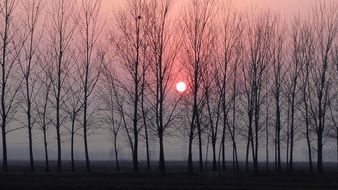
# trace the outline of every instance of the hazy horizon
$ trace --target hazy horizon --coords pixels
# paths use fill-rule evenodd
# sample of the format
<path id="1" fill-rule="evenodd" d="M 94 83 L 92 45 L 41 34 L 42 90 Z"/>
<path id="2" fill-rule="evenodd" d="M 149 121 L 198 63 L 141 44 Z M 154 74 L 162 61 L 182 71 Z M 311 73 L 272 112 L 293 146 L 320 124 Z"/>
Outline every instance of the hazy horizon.
<path id="1" fill-rule="evenodd" d="M 295 14 L 306 15 L 311 8 L 320 1 L 314 0 L 233 0 L 232 4 L 240 10 L 246 10 L 256 6 L 259 9 L 270 9 L 279 12 L 283 18 L 291 20 Z M 96 134 L 89 136 L 89 151 L 91 160 L 112 160 L 114 157 L 112 139 L 109 133 L 106 129 L 95 132 Z M 8 149 L 8 160 L 29 160 L 27 132 L 25 128 L 20 130 L 9 133 L 7 137 Z M 187 149 L 187 142 L 181 138 L 170 137 L 165 140 L 165 154 L 166 160 L 186 160 L 188 156 Z M 41 131 L 33 129 L 33 138 L 34 160 L 44 160 L 44 156 Z M 103 13 L 107 15 L 107 20 L 111 20 L 114 12 L 122 7 L 124 0 L 103 0 L 102 8 Z M 50 160 L 55 160 L 57 151 L 56 147 L 55 132 L 55 127 L 49 127 L 49 148 Z M 336 160 L 335 144 L 332 141 L 324 145 L 324 160 L 332 162 Z M 132 159 L 130 155 L 130 148 L 125 139 L 120 138 L 119 152 L 120 160 L 128 160 Z M 295 161 L 307 161 L 307 151 L 304 141 L 304 145 L 296 144 L 295 149 Z M 84 160 L 83 145 L 82 138 L 77 135 L 75 145 L 75 160 Z M 63 141 L 62 148 L 62 160 L 70 160 L 70 153 L 69 136 L 62 137 Z M 151 142 L 151 160 L 158 160 L 158 142 L 155 140 Z M 140 160 L 145 160 L 145 149 L 143 137 L 141 137 L 140 150 Z M 239 152 L 239 160 L 245 160 L 245 145 L 240 144 L 238 148 Z M 226 156 L 229 161 L 232 153 L 230 141 L 228 140 Z M 260 156 L 259 161 L 265 161 L 264 146 L 259 148 Z M 189 0 L 176 0 L 175 5 L 175 9 L 181 6 Z M 196 143 L 194 146 L 194 158 L 197 159 L 198 149 Z M 271 147 L 270 161 L 273 159 L 273 151 Z M 285 147 L 282 150 L 282 159 L 285 161 L 284 155 Z M 336 0 L 327 0 L 326 3 L 333 2 L 338 3 Z M 208 160 L 211 161 L 211 148 L 209 152 Z M 313 159 L 316 160 L 315 151 L 313 151 Z M 181 13 L 182 9 L 173 11 Z M 152 140 L 157 138 L 151 137 Z M 3 158 L 1 153 L 0 159 Z M 261 146 L 265 145 L 262 142 Z M 47 4 L 50 2 L 47 0 Z M 22 118 L 25 119 L 24 115 Z M 2 151 L 1 145 L 0 150 Z"/>

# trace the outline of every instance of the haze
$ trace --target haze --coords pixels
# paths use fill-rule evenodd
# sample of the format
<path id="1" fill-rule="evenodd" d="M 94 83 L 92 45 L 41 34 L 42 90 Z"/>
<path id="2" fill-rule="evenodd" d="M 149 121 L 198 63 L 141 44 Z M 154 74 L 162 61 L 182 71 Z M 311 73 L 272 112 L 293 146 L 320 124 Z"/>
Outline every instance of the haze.
<path id="1" fill-rule="evenodd" d="M 295 14 L 307 15 L 309 9 L 319 2 L 317 0 L 233 0 L 232 4 L 240 10 L 250 9 L 252 7 L 260 9 L 261 8 L 265 9 L 267 8 L 279 12 L 287 20 L 292 19 Z M 110 133 L 104 130 L 102 130 L 89 137 L 90 155 L 92 160 L 109 160 L 113 159 L 113 151 L 112 138 Z M 29 158 L 28 149 L 28 144 L 26 140 L 27 136 L 25 128 L 8 134 L 8 158 L 11 160 L 26 160 Z M 187 159 L 187 143 L 179 138 L 170 138 L 166 140 L 166 148 L 165 152 L 167 160 L 183 160 Z M 107 19 L 110 20 L 115 10 L 117 10 L 122 7 L 125 1 L 123 0 L 103 0 L 103 12 L 107 15 Z M 40 131 L 35 130 L 33 135 L 40 137 L 33 140 L 34 146 L 35 160 L 44 160 L 42 140 Z M 56 146 L 53 127 L 51 127 L 49 137 L 50 148 L 49 150 L 51 160 L 56 160 Z M 130 154 L 130 149 L 127 145 L 127 140 L 121 140 L 119 149 L 120 155 L 120 159 L 131 159 Z M 335 153 L 332 151 L 335 145 L 330 143 L 325 146 L 325 159 L 329 161 L 335 160 Z M 76 141 L 76 148 L 75 155 L 78 160 L 84 159 L 83 154 L 83 150 L 82 139 L 78 138 Z M 306 160 L 306 149 L 302 148 L 295 151 L 295 161 L 302 161 Z M 69 159 L 69 139 L 65 138 L 63 144 L 63 159 Z M 151 145 L 151 159 L 158 159 L 158 144 L 156 140 Z M 179 8 L 189 0 L 176 0 L 174 11 L 176 15 L 178 14 L 183 10 Z M 140 151 L 140 159 L 145 160 L 144 142 L 141 142 Z M 239 154 L 241 160 L 244 160 L 244 154 L 241 150 Z M 327 0 L 324 2 L 338 2 L 335 0 Z M 245 145 L 240 145 L 239 149 L 245 149 Z M 46 0 L 47 3 L 53 0 Z M 196 150 L 193 154 L 197 154 Z M 229 156 L 230 154 L 230 147 L 229 149 Z"/>

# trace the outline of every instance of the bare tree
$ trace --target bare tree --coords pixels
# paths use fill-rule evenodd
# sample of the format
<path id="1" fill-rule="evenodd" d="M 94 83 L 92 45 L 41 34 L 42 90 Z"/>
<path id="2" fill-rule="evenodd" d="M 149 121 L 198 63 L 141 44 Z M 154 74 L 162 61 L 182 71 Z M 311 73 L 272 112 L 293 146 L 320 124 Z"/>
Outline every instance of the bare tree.
<path id="1" fill-rule="evenodd" d="M 248 157 L 250 145 L 252 152 L 252 158 L 254 166 L 254 170 L 258 171 L 258 158 L 259 136 L 262 128 L 261 126 L 260 119 L 261 107 L 263 103 L 263 91 L 265 83 L 266 71 L 271 58 L 270 54 L 270 50 L 272 30 L 275 20 L 275 16 L 269 10 L 251 15 L 246 21 L 247 21 L 246 39 L 248 48 L 247 56 L 247 61 L 242 66 L 245 99 L 244 103 L 244 107 L 247 114 L 248 135 L 247 136 L 246 165 L 248 170 Z"/>
<path id="2" fill-rule="evenodd" d="M 30 170 L 34 172 L 34 168 L 33 147 L 32 142 L 33 138 L 32 133 L 35 117 L 35 113 L 33 113 L 34 109 L 32 109 L 33 103 L 35 98 L 37 97 L 39 88 L 37 86 L 37 77 L 35 71 L 38 65 L 37 62 L 38 56 L 36 55 L 38 46 L 40 42 L 42 32 L 36 31 L 39 19 L 42 9 L 42 5 L 41 0 L 33 0 L 31 1 L 26 1 L 22 4 L 25 10 L 26 17 L 25 26 L 28 32 L 28 36 L 26 45 L 24 49 L 24 61 L 20 63 L 20 66 L 24 80 L 25 91 L 24 92 L 24 98 L 25 102 L 24 107 L 27 117 L 27 121 L 26 125 L 28 130 L 29 148 L 30 160 Z"/>
<path id="3" fill-rule="evenodd" d="M 132 113 L 128 113 L 129 118 L 124 119 L 131 119 L 132 123 L 132 128 L 130 129 L 125 125 L 127 132 L 129 141 L 132 145 L 133 168 L 136 172 L 139 169 L 138 162 L 139 134 L 142 128 L 140 123 L 141 115 L 141 105 L 140 98 L 144 92 L 142 88 L 142 77 L 146 73 L 143 73 L 144 69 L 143 64 L 146 64 L 143 55 L 145 52 L 146 45 L 144 37 L 146 32 L 146 26 L 148 23 L 146 19 L 143 19 L 146 7 L 146 3 L 142 0 L 129 0 L 126 6 L 126 10 L 122 10 L 115 15 L 116 23 L 116 30 L 112 39 L 116 54 L 117 60 L 122 66 L 125 76 L 123 80 L 119 80 L 129 98 L 125 103 L 129 104 L 130 108 L 123 108 L 123 111 L 130 109 Z"/>
<path id="4" fill-rule="evenodd" d="M 119 111 L 121 110 L 120 104 L 121 106 L 120 95 L 118 92 L 118 88 L 117 86 L 118 82 L 116 79 L 117 76 L 112 66 L 107 65 L 103 71 L 103 76 L 101 79 L 102 86 L 100 94 L 100 98 L 102 102 L 102 107 L 101 108 L 104 114 L 104 118 L 102 120 L 103 123 L 109 126 L 109 129 L 112 133 L 114 150 L 116 170 L 120 172 L 120 168 L 118 154 L 118 139 L 120 130 L 124 123 L 124 115 L 123 117 L 124 112 Z"/>
<path id="5" fill-rule="evenodd" d="M 312 173 L 313 170 L 312 158 L 311 135 L 311 125 L 314 125 L 310 115 L 309 110 L 310 92 L 309 94 L 310 84 L 310 76 L 311 66 L 315 60 L 315 53 L 314 38 L 313 31 L 310 26 L 308 22 L 301 24 L 301 37 L 300 44 L 301 48 L 300 49 L 302 56 L 301 82 L 301 97 L 300 97 L 302 104 L 302 115 L 304 119 L 305 127 L 305 135 L 307 144 L 309 163 L 309 168 Z"/>
<path id="6" fill-rule="evenodd" d="M 83 91 L 83 120 L 82 124 L 83 132 L 83 137 L 85 150 L 86 166 L 87 171 L 91 170 L 89 159 L 87 133 L 88 135 L 89 124 L 88 126 L 89 115 L 93 115 L 89 113 L 90 104 L 93 98 L 92 94 L 99 78 L 100 68 L 104 59 L 104 53 L 99 46 L 100 41 L 100 37 L 102 33 L 102 28 L 99 22 L 100 11 L 101 5 L 101 0 L 89 1 L 91 0 L 82 0 L 80 8 L 79 27 L 80 45 L 79 43 L 80 62 L 82 63 L 79 68 L 80 74 L 79 72 L 81 83 L 81 88 Z"/>
<path id="7" fill-rule="evenodd" d="M 225 135 L 227 130 L 228 130 L 232 141 L 234 168 L 238 168 L 237 148 L 236 143 L 235 117 L 236 111 L 235 112 L 236 103 L 237 89 L 236 85 L 237 81 L 237 74 L 238 62 L 240 61 L 243 49 L 242 48 L 243 44 L 242 39 L 244 28 L 242 24 L 242 15 L 230 10 L 233 8 L 230 4 L 226 4 L 222 10 L 223 14 L 221 22 L 221 33 L 219 41 L 220 43 L 220 65 L 216 72 L 217 79 L 216 80 L 218 90 L 218 94 L 221 107 L 221 111 L 223 115 L 223 124 L 221 141 L 222 157 L 222 170 L 225 171 Z M 232 103 L 232 123 L 230 124 L 229 114 L 231 107 Z M 231 91 L 231 81 L 229 80 L 233 80 L 232 96 L 230 93 Z"/>
<path id="8" fill-rule="evenodd" d="M 15 11 L 18 4 L 18 0 L 5 0 L 0 2 L 0 15 L 1 19 L 0 24 L 1 24 L 0 35 L 1 44 L 0 45 L 1 52 L 0 69 L 0 87 L 0 94 L 1 98 L 0 102 L 1 126 L 2 138 L 3 158 L 3 162 L 2 166 L 4 171 L 8 171 L 7 154 L 7 143 L 6 135 L 10 132 L 15 130 L 19 128 L 14 128 L 10 129 L 9 126 L 10 121 L 12 121 L 16 112 L 16 108 L 20 105 L 19 104 L 17 97 L 20 88 L 23 80 L 20 74 L 16 72 L 18 68 L 16 67 L 20 59 L 20 54 L 24 46 L 25 40 L 25 34 L 20 34 L 20 24 L 16 26 Z"/>
<path id="9" fill-rule="evenodd" d="M 38 70 L 42 72 L 38 75 L 39 80 L 40 78 L 41 84 L 39 84 L 39 88 L 38 97 L 34 99 L 35 107 L 37 113 L 36 120 L 38 126 L 41 131 L 42 131 L 43 135 L 44 152 L 45 160 L 45 171 L 48 172 L 50 171 L 49 163 L 48 146 L 48 131 L 49 127 L 52 123 L 52 117 L 51 119 L 52 111 L 51 102 L 50 98 L 51 88 L 52 82 L 51 82 L 49 73 L 50 69 L 48 68 L 51 64 L 48 64 L 49 60 L 48 53 L 45 53 L 43 58 L 39 59 L 40 67 Z"/>
<path id="10" fill-rule="evenodd" d="M 285 57 L 286 53 L 285 48 L 286 41 L 285 30 L 282 24 L 278 23 L 276 29 L 273 34 L 272 58 L 272 63 L 273 81 L 271 87 L 273 97 L 275 106 L 274 105 L 275 113 L 275 128 L 274 145 L 275 149 L 274 153 L 275 157 L 275 169 L 281 172 L 281 140 L 282 118 L 282 98 L 283 86 L 285 74 L 285 69 L 283 66 L 287 60 Z"/>
<path id="11" fill-rule="evenodd" d="M 312 93 L 310 96 L 314 98 L 310 102 L 310 108 L 316 124 L 315 131 L 317 138 L 317 169 L 321 174 L 323 171 L 323 135 L 326 124 L 330 102 L 332 99 L 332 85 L 334 74 L 334 69 L 335 65 L 334 58 L 334 51 L 335 53 L 334 45 L 337 41 L 338 27 L 338 7 L 334 4 L 326 4 L 325 2 L 321 2 L 314 7 L 311 25 L 314 29 L 316 63 L 312 67 L 311 73 Z"/>
<path id="12" fill-rule="evenodd" d="M 212 22 L 212 19 L 214 15 L 215 3 L 214 1 L 207 1 L 199 2 L 201 1 L 192 0 L 189 4 L 189 8 L 187 9 L 185 14 L 183 18 L 183 30 L 185 34 L 185 58 L 186 66 L 188 73 L 189 81 L 189 85 L 191 92 L 192 105 L 189 137 L 188 168 L 189 173 L 193 173 L 192 148 L 194 134 L 197 128 L 199 151 L 199 164 L 200 170 L 203 170 L 202 145 L 202 132 L 200 120 L 200 114 L 201 109 L 200 105 L 203 95 L 201 83 L 202 81 L 202 73 L 205 68 L 206 63 L 209 57 L 208 52 L 211 45 L 210 36 L 208 36 L 210 29 L 209 27 Z"/>
<path id="13" fill-rule="evenodd" d="M 299 90 L 299 79 L 301 68 L 302 61 L 301 48 L 300 42 L 301 44 L 301 33 L 299 24 L 296 20 L 296 22 L 292 23 L 291 36 L 291 45 L 291 58 L 289 66 L 288 74 L 286 84 L 287 85 L 286 89 L 290 107 L 290 124 L 288 125 L 289 129 L 289 147 L 288 170 L 291 171 L 293 170 L 293 160 L 294 148 L 295 130 L 296 126 L 295 125 L 296 103 L 297 97 Z"/>
<path id="14" fill-rule="evenodd" d="M 149 85 L 153 93 L 149 98 L 153 108 L 155 124 L 152 128 L 159 140 L 159 168 L 162 173 L 165 173 L 164 139 L 166 134 L 177 114 L 177 106 L 180 100 L 180 96 L 178 97 L 172 94 L 172 89 L 176 78 L 175 63 L 180 46 L 180 38 L 174 34 L 175 28 L 172 28 L 168 25 L 171 23 L 169 18 L 173 0 L 167 0 L 160 2 L 152 0 L 149 5 L 149 24 L 149 52 L 148 57 L 150 64 L 150 70 L 152 74 L 149 78 L 154 80 L 154 85 Z"/>
<path id="15" fill-rule="evenodd" d="M 48 71 L 52 84 L 51 88 L 52 93 L 51 94 L 54 98 L 53 104 L 55 107 L 55 124 L 57 144 L 57 167 L 58 171 L 61 171 L 61 156 L 62 152 L 61 143 L 61 127 L 65 120 L 61 113 L 66 98 L 64 85 L 67 78 L 71 63 L 71 56 L 73 56 L 72 47 L 72 42 L 74 35 L 76 25 L 73 21 L 73 11 L 74 7 L 73 5 L 73 1 L 63 0 L 56 0 L 51 3 L 51 7 L 49 11 L 50 21 L 47 27 L 47 31 L 49 35 L 49 48 L 51 48 L 50 55 L 51 59 L 50 60 L 52 65 Z"/>
<path id="16" fill-rule="evenodd" d="M 78 63 L 74 63 L 74 68 L 69 72 L 71 73 L 67 79 L 67 81 L 64 86 L 65 86 L 67 93 L 65 96 L 64 110 L 68 117 L 69 117 L 71 124 L 70 123 L 70 128 L 66 127 L 70 133 L 70 141 L 71 161 L 71 165 L 72 171 L 75 171 L 74 151 L 74 147 L 75 137 L 78 133 L 78 132 L 81 128 L 79 120 L 80 120 L 79 117 L 83 108 L 83 103 L 82 99 L 83 95 L 83 91 L 81 87 L 80 80 L 78 79 L 79 75 L 78 74 L 78 70 L 80 66 L 76 67 L 76 65 L 81 64 L 83 63 L 81 62 L 76 62 L 79 60 L 78 57 L 80 55 L 76 55 L 74 56 L 73 57 L 73 61 Z"/>

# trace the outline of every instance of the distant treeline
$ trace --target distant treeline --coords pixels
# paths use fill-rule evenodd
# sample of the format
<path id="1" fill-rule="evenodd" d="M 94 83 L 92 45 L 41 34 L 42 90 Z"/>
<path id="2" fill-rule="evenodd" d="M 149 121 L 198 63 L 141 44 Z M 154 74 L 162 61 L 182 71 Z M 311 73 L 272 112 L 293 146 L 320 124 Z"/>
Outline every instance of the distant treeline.
<path id="1" fill-rule="evenodd" d="M 149 145 L 159 143 L 159 170 L 165 174 L 165 137 L 174 136 L 187 140 L 188 171 L 193 174 L 193 145 L 198 145 L 198 164 L 201 171 L 206 170 L 208 155 L 212 155 L 212 170 L 225 171 L 226 160 L 231 160 L 234 173 L 239 170 L 238 151 L 245 151 L 245 170 L 259 171 L 258 164 L 260 160 L 266 161 L 266 168 L 273 160 L 275 171 L 282 171 L 282 160 L 286 160 L 286 170 L 293 171 L 295 146 L 303 145 L 308 152 L 309 170 L 323 172 L 323 145 L 330 140 L 336 143 L 338 160 L 338 5 L 320 1 L 303 17 L 283 18 L 275 11 L 254 9 L 236 10 L 229 1 L 205 0 L 192 0 L 178 8 L 173 0 L 127 0 L 122 8 L 116 10 L 111 19 L 102 13 L 100 0 L 1 0 L 0 7 L 0 105 L 3 159 L 3 170 L 8 171 L 6 138 L 8 133 L 18 130 L 27 130 L 29 146 L 30 170 L 35 171 L 32 139 L 43 139 L 46 171 L 50 170 L 48 155 L 48 134 L 52 131 L 56 133 L 57 153 L 57 170 L 62 171 L 61 153 L 66 147 L 62 146 L 63 139 L 70 139 L 71 162 L 72 170 L 75 171 L 74 152 L 74 140 L 79 138 L 83 141 L 87 172 L 91 170 L 90 156 L 88 152 L 88 136 L 99 130 L 110 131 L 113 141 L 116 170 L 120 171 L 118 149 L 120 141 L 127 141 L 130 147 L 134 171 L 139 170 L 138 159 L 140 143 L 145 143 L 147 170 L 151 170 Z M 178 81 L 185 81 L 189 88 L 184 92 L 177 92 L 174 87 Z M 232 155 L 225 155 L 226 148 L 231 148 Z M 237 148 L 239 144 L 246 146 L 243 150 Z M 179 9 L 179 13 L 173 13 L 175 7 Z M 318 154 L 313 159 L 313 150 Z"/>

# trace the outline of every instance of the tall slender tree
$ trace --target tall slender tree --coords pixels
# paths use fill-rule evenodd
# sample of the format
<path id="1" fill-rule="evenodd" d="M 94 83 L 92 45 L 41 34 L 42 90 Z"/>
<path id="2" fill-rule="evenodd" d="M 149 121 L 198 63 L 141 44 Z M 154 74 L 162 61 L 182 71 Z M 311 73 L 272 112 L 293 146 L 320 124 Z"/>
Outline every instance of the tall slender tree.
<path id="1" fill-rule="evenodd" d="M 128 138 L 132 148 L 133 167 L 134 171 L 138 171 L 139 167 L 138 163 L 139 135 L 142 128 L 140 121 L 142 119 L 141 114 L 140 98 L 144 92 L 142 88 L 142 77 L 145 74 L 142 65 L 146 64 L 143 56 L 146 51 L 147 46 L 144 38 L 148 22 L 144 17 L 146 9 L 146 4 L 144 0 L 128 0 L 124 11 L 122 10 L 115 15 L 115 19 L 116 29 L 113 33 L 112 41 L 114 48 L 117 60 L 120 64 L 124 74 L 124 80 L 119 80 L 129 98 L 129 100 L 125 102 L 129 104 L 130 108 L 123 109 L 123 111 L 127 111 L 130 109 L 132 113 L 127 113 L 130 117 L 124 119 L 131 119 L 132 123 L 132 127 L 130 128 L 125 125 L 125 129 L 127 130 Z"/>
<path id="2" fill-rule="evenodd" d="M 105 58 L 104 59 L 105 54 L 102 48 L 99 47 L 100 43 L 100 37 L 103 30 L 102 23 L 99 23 L 100 10 L 101 6 L 101 0 L 82 0 L 79 13 L 78 26 L 80 39 L 79 43 L 80 62 L 82 63 L 79 69 L 79 74 L 81 82 L 81 88 L 83 91 L 83 119 L 82 123 L 83 135 L 84 146 L 85 150 L 86 166 L 87 171 L 91 170 L 89 157 L 88 146 L 88 131 L 90 127 L 89 122 L 90 116 L 93 114 L 89 114 L 90 111 L 93 112 L 93 110 L 89 110 L 93 97 L 92 95 L 98 81 L 100 72 L 101 66 Z"/>
<path id="3" fill-rule="evenodd" d="M 73 49 L 72 45 L 76 24 L 72 21 L 74 21 L 74 17 L 73 12 L 74 6 L 73 1 L 63 0 L 56 0 L 51 3 L 49 11 L 49 18 L 50 20 L 47 26 L 49 48 L 52 49 L 49 51 L 51 59 L 50 60 L 52 65 L 48 71 L 52 86 L 51 87 L 51 94 L 54 98 L 53 105 L 55 109 L 55 124 L 57 144 L 57 170 L 61 171 L 62 167 L 61 162 L 62 157 L 61 130 L 65 120 L 62 111 L 66 97 L 65 94 L 65 82 L 67 79 L 72 63 Z"/>
<path id="4" fill-rule="evenodd" d="M 197 130 L 198 137 L 199 153 L 199 166 L 200 170 L 203 170 L 202 145 L 202 134 L 201 123 L 200 121 L 201 117 L 200 113 L 201 109 L 200 103 L 202 102 L 203 93 L 201 91 L 202 73 L 204 69 L 209 57 L 208 53 L 209 49 L 212 45 L 210 39 L 210 26 L 215 13 L 215 1 L 209 0 L 201 2 L 202 1 L 191 0 L 183 18 L 183 30 L 185 34 L 185 48 L 184 46 L 186 56 L 184 60 L 186 62 L 186 66 L 188 73 L 189 81 L 189 85 L 191 90 L 192 108 L 191 112 L 192 114 L 190 124 L 189 140 L 188 161 L 188 170 L 191 175 L 193 171 L 192 147 L 195 131 Z"/>
<path id="5" fill-rule="evenodd" d="M 166 134 L 177 114 L 177 107 L 180 100 L 180 95 L 175 97 L 172 93 L 173 86 L 177 75 L 178 68 L 175 68 L 175 61 L 177 61 L 178 52 L 180 48 L 180 39 L 174 32 L 175 23 L 170 18 L 170 14 L 173 4 L 173 0 L 167 0 L 160 2 L 153 0 L 149 4 L 149 13 L 146 15 L 149 20 L 149 28 L 148 37 L 149 41 L 147 41 L 149 48 L 149 54 L 147 55 L 150 63 L 150 70 L 152 74 L 149 77 L 150 79 L 148 83 L 152 84 L 151 79 L 154 79 L 154 85 L 150 85 L 151 91 L 153 92 L 149 98 L 152 105 L 155 119 L 153 130 L 158 138 L 159 142 L 159 169 L 164 174 L 166 169 L 165 165 L 164 144 L 164 138 Z M 169 25 L 173 23 L 173 27 Z"/>
<path id="6" fill-rule="evenodd" d="M 2 167 L 4 171 L 8 171 L 7 148 L 7 134 L 12 131 L 19 129 L 17 128 L 10 128 L 9 124 L 13 119 L 19 104 L 17 96 L 23 81 L 22 77 L 16 72 L 19 68 L 17 67 L 21 54 L 23 48 L 26 40 L 25 34 L 21 34 L 20 27 L 23 25 L 17 24 L 16 26 L 15 22 L 17 22 L 15 15 L 15 10 L 17 9 L 18 1 L 16 0 L 5 0 L 0 2 L 0 47 L 1 51 L 0 56 L 0 97 L 1 131 L 2 137 L 2 141 L 3 161 Z"/>
<path id="7" fill-rule="evenodd" d="M 26 125 L 28 130 L 30 166 L 30 170 L 34 171 L 33 145 L 32 141 L 33 141 L 32 131 L 35 119 L 36 118 L 33 107 L 34 105 L 33 103 L 38 94 L 37 80 L 36 71 L 38 65 L 37 62 L 38 56 L 36 55 L 38 46 L 40 42 L 42 32 L 37 31 L 37 27 L 41 13 L 42 9 L 42 5 L 41 0 L 23 1 L 23 6 L 25 10 L 26 18 L 25 23 L 28 33 L 27 42 L 24 51 L 25 60 L 19 64 L 20 66 L 24 80 L 24 84 L 25 88 L 23 95 L 25 101 L 24 108 L 27 117 L 27 121 Z"/>

